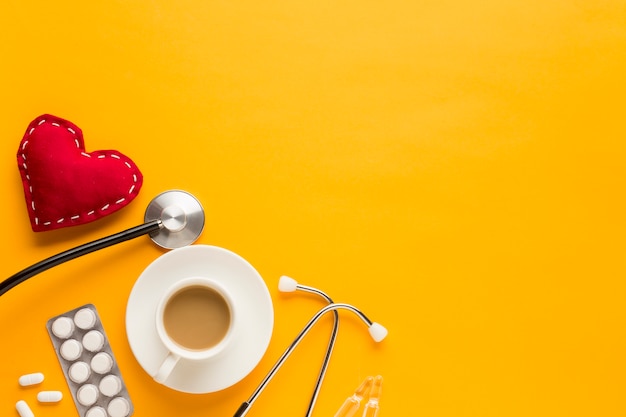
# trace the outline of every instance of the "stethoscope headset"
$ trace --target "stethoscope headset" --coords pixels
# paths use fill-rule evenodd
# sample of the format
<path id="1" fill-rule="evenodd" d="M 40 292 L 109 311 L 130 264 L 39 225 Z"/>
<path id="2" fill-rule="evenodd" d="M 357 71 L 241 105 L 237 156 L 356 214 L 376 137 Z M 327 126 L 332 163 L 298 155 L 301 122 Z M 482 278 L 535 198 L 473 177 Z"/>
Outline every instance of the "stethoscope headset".
<path id="1" fill-rule="evenodd" d="M 159 246 L 166 249 L 174 249 L 190 245 L 198 239 L 204 228 L 205 220 L 204 208 L 192 194 L 179 190 L 169 190 L 158 195 L 148 204 L 144 217 L 144 223 L 109 236 L 81 245 L 45 259 L 18 272 L 0 283 L 0 296 L 32 277 L 53 267 L 68 261 L 99 250 L 146 235 Z M 307 411 L 307 417 L 311 415 L 319 393 L 335 343 L 338 330 L 338 310 L 348 310 L 357 315 L 368 327 L 371 337 L 378 343 L 387 336 L 387 330 L 381 325 L 372 321 L 354 306 L 342 303 L 334 303 L 330 297 L 320 290 L 299 284 L 291 278 L 281 277 L 278 289 L 283 292 L 303 291 L 321 296 L 328 304 L 317 312 L 309 321 L 277 361 L 250 397 L 239 408 L 233 417 L 242 417 L 247 414 L 251 406 L 278 370 L 308 332 L 317 323 L 321 317 L 330 312 L 334 313 L 334 323 L 324 358 Z"/>
<path id="2" fill-rule="evenodd" d="M 249 398 L 241 404 L 233 417 L 242 417 L 246 415 L 254 402 L 276 373 L 310 330 L 326 313 L 333 312 L 334 318 L 331 334 L 323 360 L 306 413 L 306 417 L 310 417 L 318 397 L 321 386 L 335 345 L 339 321 L 338 310 L 347 310 L 357 315 L 368 328 L 369 334 L 375 342 L 380 342 L 387 336 L 388 330 L 380 324 L 372 321 L 358 309 L 350 304 L 336 303 L 325 293 L 318 289 L 300 284 L 290 277 L 282 276 L 279 281 L 279 291 L 288 293 L 299 291 L 315 294 L 324 299 L 328 304 L 315 313 L 276 362 Z"/>

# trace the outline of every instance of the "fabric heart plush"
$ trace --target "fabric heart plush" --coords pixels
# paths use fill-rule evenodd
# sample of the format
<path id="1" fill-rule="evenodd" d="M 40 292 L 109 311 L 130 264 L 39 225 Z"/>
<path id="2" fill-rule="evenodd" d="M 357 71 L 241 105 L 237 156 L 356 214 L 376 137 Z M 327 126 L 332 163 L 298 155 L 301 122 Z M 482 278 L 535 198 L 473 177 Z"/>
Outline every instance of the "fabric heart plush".
<path id="1" fill-rule="evenodd" d="M 88 223 L 115 212 L 129 204 L 138 194 L 143 182 L 143 176 L 133 161 L 118 151 L 108 150 L 86 152 L 81 129 L 69 121 L 50 115 L 41 115 L 31 122 L 24 135 L 17 153 L 17 161 L 23 184 L 26 203 L 32 229 L 36 232 L 51 230 Z"/>

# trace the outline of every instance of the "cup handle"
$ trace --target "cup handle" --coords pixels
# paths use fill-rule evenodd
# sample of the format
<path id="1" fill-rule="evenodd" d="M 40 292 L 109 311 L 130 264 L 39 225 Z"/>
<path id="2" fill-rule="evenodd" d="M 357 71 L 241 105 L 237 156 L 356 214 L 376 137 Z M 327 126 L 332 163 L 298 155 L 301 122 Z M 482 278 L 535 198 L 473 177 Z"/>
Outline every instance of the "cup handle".
<path id="1" fill-rule="evenodd" d="M 167 379 L 173 370 L 180 358 L 180 356 L 170 352 L 166 358 L 165 358 L 157 372 L 153 376 L 156 382 L 163 383 Z"/>

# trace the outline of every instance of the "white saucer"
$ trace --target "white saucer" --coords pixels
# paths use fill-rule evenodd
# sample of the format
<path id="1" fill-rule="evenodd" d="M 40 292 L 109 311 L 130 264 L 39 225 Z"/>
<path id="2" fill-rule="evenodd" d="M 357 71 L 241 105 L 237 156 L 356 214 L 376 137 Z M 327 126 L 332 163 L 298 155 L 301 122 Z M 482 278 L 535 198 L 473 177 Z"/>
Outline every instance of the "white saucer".
<path id="1" fill-rule="evenodd" d="M 244 259 L 235 253 L 219 247 L 203 245 L 192 245 L 168 252 L 151 263 L 138 278 L 129 296 L 126 313 L 126 331 L 131 349 L 138 362 L 149 375 L 154 375 L 167 355 L 167 350 L 158 337 L 156 330 L 156 307 L 164 291 L 177 281 L 189 277 L 206 277 L 218 280 L 236 298 L 242 301 L 237 311 L 243 324 L 234 330 L 232 345 L 218 357 L 199 362 L 192 362 L 181 359 L 172 373 L 163 384 L 169 388 L 188 393 L 210 393 L 230 387 L 248 375 L 260 361 L 268 346 L 272 334 L 274 318 L 272 302 L 267 286 L 257 271 Z"/>

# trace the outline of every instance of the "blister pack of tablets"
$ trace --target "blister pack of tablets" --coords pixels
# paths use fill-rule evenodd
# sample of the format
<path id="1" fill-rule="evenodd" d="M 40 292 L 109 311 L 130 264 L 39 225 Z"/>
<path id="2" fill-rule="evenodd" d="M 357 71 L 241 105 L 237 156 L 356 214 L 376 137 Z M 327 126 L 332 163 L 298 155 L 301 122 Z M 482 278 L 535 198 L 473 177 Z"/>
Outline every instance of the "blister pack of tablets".
<path id="1" fill-rule="evenodd" d="M 133 406 L 95 306 L 91 304 L 87 304 L 50 319 L 47 323 L 49 333 L 77 409 L 81 417 L 129 417 L 133 412 Z"/>

